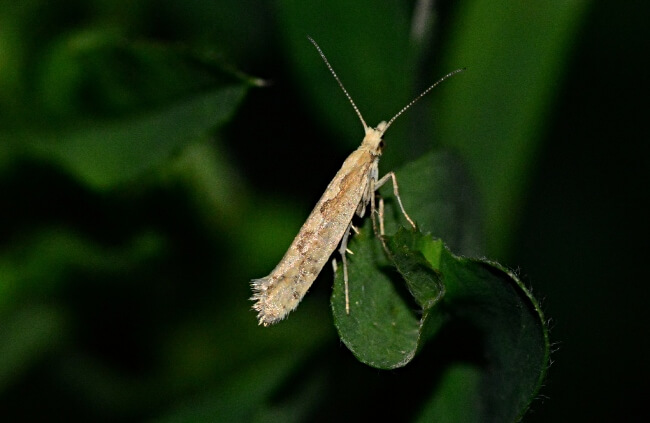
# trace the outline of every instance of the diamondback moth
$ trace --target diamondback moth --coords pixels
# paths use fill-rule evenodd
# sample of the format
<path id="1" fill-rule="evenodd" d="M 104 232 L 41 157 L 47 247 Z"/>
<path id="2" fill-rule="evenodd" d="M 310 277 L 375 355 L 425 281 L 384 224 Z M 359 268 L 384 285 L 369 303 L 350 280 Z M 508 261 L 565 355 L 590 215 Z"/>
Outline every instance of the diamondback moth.
<path id="1" fill-rule="evenodd" d="M 349 302 L 346 254 L 348 237 L 351 229 L 356 230 L 352 225 L 352 218 L 356 215 L 362 218 L 369 203 L 372 222 L 376 233 L 375 214 L 375 193 L 386 181 L 391 180 L 395 197 L 404 216 L 411 226 L 415 229 L 416 225 L 404 210 L 394 172 L 390 172 L 378 180 L 378 164 L 384 145 L 383 136 L 392 123 L 411 106 L 444 80 L 464 70 L 459 69 L 449 73 L 429 87 L 403 108 L 387 122 L 382 120 L 375 129 L 367 125 L 360 112 L 319 46 L 312 38 L 308 37 L 309 41 L 313 44 L 357 114 L 364 128 L 365 135 L 359 148 L 348 156 L 305 222 L 282 259 L 269 275 L 251 282 L 253 293 L 251 300 L 255 301 L 253 309 L 257 311 L 259 324 L 266 326 L 276 323 L 286 317 L 288 313 L 295 309 L 338 245 L 343 267 L 345 290 L 346 311 L 349 315 Z M 383 236 L 383 225 L 380 202 L 380 232 Z"/>

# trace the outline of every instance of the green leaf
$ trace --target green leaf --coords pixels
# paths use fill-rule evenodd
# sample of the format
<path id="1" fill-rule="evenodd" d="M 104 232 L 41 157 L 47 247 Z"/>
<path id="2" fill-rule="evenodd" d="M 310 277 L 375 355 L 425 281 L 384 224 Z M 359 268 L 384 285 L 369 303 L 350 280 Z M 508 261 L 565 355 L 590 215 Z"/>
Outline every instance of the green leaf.
<path id="1" fill-rule="evenodd" d="M 38 99 L 32 107 L 39 118 L 36 122 L 16 122 L 13 128 L 0 132 L 0 139 L 9 141 L 17 151 L 56 163 L 84 183 L 94 188 L 104 189 L 130 181 L 158 166 L 192 143 L 204 139 L 219 126 L 229 121 L 250 86 L 257 82 L 219 60 L 214 53 L 151 43 L 127 41 L 113 31 L 94 28 L 75 32 L 55 39 L 38 71 L 35 95 Z"/>
<path id="2" fill-rule="evenodd" d="M 478 388 L 467 390 L 473 396 L 464 400 L 478 404 L 475 421 L 512 421 L 522 415 L 539 388 L 547 367 L 549 347 L 547 330 L 542 312 L 534 298 L 512 272 L 493 262 L 454 255 L 440 240 L 422 232 L 399 228 L 395 235 L 385 237 L 386 252 L 374 234 L 369 220 L 348 245 L 353 254 L 348 257 L 350 313 L 346 313 L 342 272 L 337 272 L 332 297 L 332 307 L 336 326 L 342 340 L 359 360 L 373 367 L 390 369 L 404 366 L 412 360 L 430 338 L 439 334 L 442 328 L 468 327 L 470 336 L 476 337 L 470 363 L 477 368 Z M 441 391 L 434 391 L 427 413 L 435 414 L 446 408 L 457 407 L 455 396 L 441 396 Z M 433 159 L 433 154 L 397 173 L 401 185 L 406 175 L 415 180 Z M 423 207 L 414 207 L 413 216 L 426 227 L 445 207 L 429 208 L 428 216 Z M 395 217 L 392 211 L 384 216 L 392 221 L 389 227 L 396 227 Z M 408 199 L 404 189 L 402 195 L 407 212 L 411 213 Z M 462 190 L 462 184 L 449 183 L 448 190 Z M 452 380 L 459 376 L 449 376 L 448 384 L 460 383 Z"/>
<path id="3" fill-rule="evenodd" d="M 445 248 L 442 255 L 440 271 L 443 276 L 446 293 L 444 300 L 444 309 L 455 319 L 466 323 L 478 330 L 482 338 L 485 358 L 487 362 L 483 369 L 481 388 L 484 417 L 481 421 L 515 421 L 521 417 L 541 386 L 548 365 L 549 353 L 548 332 L 542 311 L 537 302 L 516 275 L 497 263 L 481 260 L 456 257 Z"/>
<path id="4" fill-rule="evenodd" d="M 419 321 L 412 311 L 411 304 L 402 294 L 399 275 L 391 271 L 389 262 L 384 256 L 382 248 L 373 236 L 371 225 L 367 222 L 358 234 L 349 242 L 349 247 L 354 254 L 348 257 L 350 313 L 346 314 L 344 284 L 341 270 L 337 272 L 331 299 L 334 322 L 339 332 L 341 339 L 360 361 L 377 368 L 388 369 L 404 366 L 413 358 L 417 347 L 420 326 Z"/>
<path id="5" fill-rule="evenodd" d="M 456 156 L 446 151 L 438 151 L 424 155 L 417 160 L 410 162 L 395 172 L 405 209 L 423 232 L 430 232 L 443 239 L 451 249 L 464 255 L 477 256 L 483 253 L 481 211 L 477 199 L 477 192 L 467 172 L 465 163 Z M 406 223 L 402 218 L 400 210 L 395 201 L 391 184 L 387 183 L 380 189 L 380 193 L 386 200 L 386 225 L 387 233 L 394 233 L 400 225 Z"/>
<path id="6" fill-rule="evenodd" d="M 391 260 L 396 267 L 398 275 L 388 267 L 386 259 L 381 257 L 381 248 L 373 237 L 359 236 L 349 246 L 355 253 L 349 264 L 351 312 L 346 314 L 341 271 L 337 275 L 332 301 L 335 322 L 342 340 L 359 360 L 374 367 L 389 369 L 406 365 L 423 346 L 424 342 L 445 324 L 468 325 L 477 334 L 482 351 L 475 353 L 486 361 L 480 363 L 480 387 L 475 398 L 466 399 L 481 403 L 479 421 L 513 421 L 525 411 L 539 389 L 547 368 L 549 345 L 543 315 L 536 301 L 514 274 L 497 264 L 483 260 L 458 257 L 442 246 L 442 242 L 419 232 L 401 229 L 395 236 L 386 237 Z M 439 267 L 435 269 L 422 252 L 427 251 L 439 251 Z M 450 399 L 434 395 L 432 400 L 440 404 L 436 407 L 448 407 Z M 413 298 L 408 298 L 399 285 L 405 282 Z M 369 225 L 365 225 L 364 233 L 371 233 Z"/>
<path id="7" fill-rule="evenodd" d="M 29 139 L 33 152 L 38 155 L 58 163 L 73 175 L 92 187 L 103 189 L 129 181 L 163 162 L 179 149 L 199 139 L 215 127 L 226 122 L 242 99 L 247 88 L 243 84 L 222 87 L 177 103 L 162 110 L 118 121 L 98 123 L 94 125 L 53 136 L 49 135 L 43 139 Z"/>
<path id="8" fill-rule="evenodd" d="M 180 49 L 153 43 L 130 41 L 118 35 L 115 30 L 94 28 L 76 31 L 54 39 L 39 70 L 36 86 L 39 97 L 38 106 L 43 108 L 44 116 L 57 119 L 76 118 L 83 116 L 119 116 L 167 103 L 215 86 L 224 72 L 209 70 L 204 66 L 199 66 L 197 58 Z"/>
<path id="9" fill-rule="evenodd" d="M 422 310 L 428 310 L 435 305 L 444 294 L 444 288 L 439 274 L 425 257 L 422 251 L 427 250 L 434 253 L 440 251 L 440 242 L 436 245 L 427 242 L 428 238 L 420 232 L 407 233 L 402 227 L 395 236 L 388 237 L 387 248 L 390 260 L 395 266 L 398 272 L 404 279 L 411 295 Z"/>

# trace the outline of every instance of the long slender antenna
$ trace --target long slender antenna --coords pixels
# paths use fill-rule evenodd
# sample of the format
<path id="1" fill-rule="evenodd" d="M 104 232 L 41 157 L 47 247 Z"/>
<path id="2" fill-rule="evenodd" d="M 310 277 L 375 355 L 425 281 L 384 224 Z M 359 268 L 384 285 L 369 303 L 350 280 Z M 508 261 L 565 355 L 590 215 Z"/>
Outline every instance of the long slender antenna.
<path id="1" fill-rule="evenodd" d="M 466 70 L 466 68 L 462 68 L 453 71 L 444 76 L 437 81 L 404 107 L 392 118 L 388 122 L 383 129 L 382 134 L 383 135 L 391 124 L 402 114 L 414 104 L 418 101 L 434 88 L 438 85 L 445 80 L 458 73 L 462 72 Z"/>
<path id="2" fill-rule="evenodd" d="M 330 64 L 328 60 L 315 40 L 309 36 L 306 36 L 309 40 L 315 47 L 327 66 L 330 71 L 336 80 L 353 107 L 359 118 L 364 127 L 364 131 L 368 131 L 368 126 L 362 116 L 358 108 L 349 94 L 342 83 Z"/>

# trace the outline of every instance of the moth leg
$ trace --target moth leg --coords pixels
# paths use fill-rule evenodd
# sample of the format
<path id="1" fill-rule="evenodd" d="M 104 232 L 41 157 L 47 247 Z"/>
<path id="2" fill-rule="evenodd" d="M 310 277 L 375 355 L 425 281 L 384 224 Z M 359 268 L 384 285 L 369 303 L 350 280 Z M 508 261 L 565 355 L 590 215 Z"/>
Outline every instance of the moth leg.
<path id="1" fill-rule="evenodd" d="M 401 210 L 404 216 L 414 229 L 416 229 L 416 225 L 406 212 L 403 206 L 399 192 L 398 184 L 395 175 L 393 171 L 391 171 L 374 184 L 374 189 L 377 190 L 387 182 L 389 178 L 392 180 L 393 190 L 394 194 L 398 201 Z"/>
<path id="2" fill-rule="evenodd" d="M 381 235 L 383 235 L 383 232 L 378 231 L 377 227 L 376 218 L 375 213 L 376 215 L 376 210 L 375 197 L 377 188 L 376 184 L 376 180 L 374 178 L 370 180 L 368 192 L 369 190 L 369 194 L 370 206 L 370 213 L 373 229 L 373 231 L 377 237 L 381 239 Z"/>
<path id="3" fill-rule="evenodd" d="M 385 235 L 384 224 L 384 199 L 380 195 L 379 200 L 379 204 L 378 213 L 380 229 L 380 233 L 382 236 Z"/>
<path id="4" fill-rule="evenodd" d="M 346 252 L 348 251 L 347 246 L 348 239 L 350 232 L 350 228 L 352 225 L 351 221 L 343 236 L 341 242 L 339 249 L 339 254 L 341 255 L 343 266 L 344 287 L 345 295 L 345 301 L 346 315 L 350 313 L 349 299 L 348 276 L 347 265 Z"/>
<path id="5" fill-rule="evenodd" d="M 377 210 L 375 202 L 375 197 L 377 189 L 377 182 L 373 179 L 371 179 L 369 188 L 371 193 L 370 198 L 370 203 L 371 211 L 370 211 L 373 229 L 375 235 L 380 241 L 384 250 L 385 250 L 388 255 L 389 251 L 384 238 L 384 232 L 383 209 L 383 199 L 379 194 L 379 211 Z M 379 230 L 378 230 L 376 221 L 377 217 L 378 214 L 379 222 Z"/>

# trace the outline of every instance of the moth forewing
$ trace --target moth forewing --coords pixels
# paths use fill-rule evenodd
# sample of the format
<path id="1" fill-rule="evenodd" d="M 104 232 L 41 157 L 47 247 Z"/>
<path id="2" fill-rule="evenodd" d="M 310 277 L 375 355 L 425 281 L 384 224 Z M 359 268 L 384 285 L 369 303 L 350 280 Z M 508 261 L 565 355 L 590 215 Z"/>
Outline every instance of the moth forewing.
<path id="1" fill-rule="evenodd" d="M 367 193 L 373 168 L 378 158 L 378 153 L 367 144 L 365 136 L 363 144 L 347 158 L 303 225 L 284 256 L 274 270 L 267 277 L 252 281 L 254 295 L 251 299 L 257 302 L 252 306 L 258 313 L 259 323 L 265 326 L 275 323 L 283 318 L 297 306 L 336 248 L 349 230 L 355 212 L 366 206 L 369 197 Z"/>

